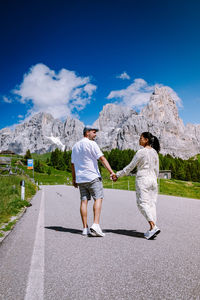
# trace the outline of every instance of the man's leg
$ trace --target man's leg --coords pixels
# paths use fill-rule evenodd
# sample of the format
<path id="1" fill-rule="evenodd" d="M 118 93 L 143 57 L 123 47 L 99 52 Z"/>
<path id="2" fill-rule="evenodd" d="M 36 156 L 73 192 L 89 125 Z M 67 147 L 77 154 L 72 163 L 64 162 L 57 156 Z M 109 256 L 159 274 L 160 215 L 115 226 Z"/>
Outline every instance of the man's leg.
<path id="1" fill-rule="evenodd" d="M 102 205 L 102 200 L 103 200 L 101 197 L 100 199 L 96 199 L 94 202 L 93 208 L 94 216 L 94 222 L 95 224 L 99 224 L 101 211 Z"/>
<path id="2" fill-rule="evenodd" d="M 104 199 L 100 198 L 98 199 L 96 199 L 94 203 L 93 209 L 94 215 L 94 222 L 92 226 L 90 228 L 91 233 L 93 236 L 97 236 L 104 237 L 105 235 L 102 231 L 99 225 L 100 215 L 101 214 L 102 200 Z"/>
<path id="3" fill-rule="evenodd" d="M 87 222 L 87 208 L 88 200 L 81 200 L 80 209 L 81 219 L 82 217 L 83 228 L 87 228 L 88 227 Z"/>
<path id="4" fill-rule="evenodd" d="M 91 234 L 95 236 L 99 236 L 104 237 L 105 235 L 102 231 L 99 225 L 101 211 L 103 196 L 103 186 L 101 181 L 98 177 L 95 181 L 93 181 L 90 187 L 90 193 L 94 199 L 93 211 L 94 215 L 94 222 L 92 226 L 90 228 Z"/>

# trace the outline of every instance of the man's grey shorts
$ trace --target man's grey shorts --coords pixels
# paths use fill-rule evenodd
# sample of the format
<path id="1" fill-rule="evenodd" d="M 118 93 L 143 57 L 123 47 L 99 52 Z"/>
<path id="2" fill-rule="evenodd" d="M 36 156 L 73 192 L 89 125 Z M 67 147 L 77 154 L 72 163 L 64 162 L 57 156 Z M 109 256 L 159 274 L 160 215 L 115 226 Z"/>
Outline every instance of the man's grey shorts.
<path id="1" fill-rule="evenodd" d="M 92 196 L 94 200 L 99 199 L 103 199 L 104 195 L 103 194 L 103 186 L 101 178 L 97 178 L 90 182 L 80 183 L 78 183 L 78 184 L 80 192 L 80 196 L 81 200 L 91 200 L 91 196 Z"/>

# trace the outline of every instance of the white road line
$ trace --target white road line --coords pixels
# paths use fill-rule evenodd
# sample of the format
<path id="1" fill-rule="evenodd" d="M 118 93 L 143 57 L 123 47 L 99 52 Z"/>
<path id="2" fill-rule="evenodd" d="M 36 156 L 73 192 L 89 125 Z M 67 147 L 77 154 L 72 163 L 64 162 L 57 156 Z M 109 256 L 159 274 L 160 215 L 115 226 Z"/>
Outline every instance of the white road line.
<path id="1" fill-rule="evenodd" d="M 44 186 L 42 189 L 42 194 L 41 199 L 40 208 L 37 225 L 33 252 L 32 256 L 30 269 L 29 273 L 28 282 L 26 290 L 26 294 L 24 300 L 43 300 L 44 298 L 44 201 Z"/>

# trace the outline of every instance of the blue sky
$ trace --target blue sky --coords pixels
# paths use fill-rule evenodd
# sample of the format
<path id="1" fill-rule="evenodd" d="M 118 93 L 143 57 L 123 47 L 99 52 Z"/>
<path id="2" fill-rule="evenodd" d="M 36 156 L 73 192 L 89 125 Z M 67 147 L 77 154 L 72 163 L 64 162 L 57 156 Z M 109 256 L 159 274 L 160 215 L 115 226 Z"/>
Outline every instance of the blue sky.
<path id="1" fill-rule="evenodd" d="M 63 120 L 69 115 L 78 117 L 86 124 L 92 124 L 98 117 L 99 113 L 106 103 L 114 102 L 125 104 L 138 110 L 148 102 L 147 97 L 157 83 L 170 87 L 175 93 L 178 102 L 183 104 L 179 108 L 179 114 L 185 123 L 200 123 L 199 113 L 200 109 L 200 1 L 192 0 L 188 1 L 170 0 L 78 0 L 36 0 L 22 1 L 8 0 L 0 2 L 0 37 L 1 41 L 0 54 L 0 129 L 20 122 L 30 115 L 39 111 L 46 111 Z"/>

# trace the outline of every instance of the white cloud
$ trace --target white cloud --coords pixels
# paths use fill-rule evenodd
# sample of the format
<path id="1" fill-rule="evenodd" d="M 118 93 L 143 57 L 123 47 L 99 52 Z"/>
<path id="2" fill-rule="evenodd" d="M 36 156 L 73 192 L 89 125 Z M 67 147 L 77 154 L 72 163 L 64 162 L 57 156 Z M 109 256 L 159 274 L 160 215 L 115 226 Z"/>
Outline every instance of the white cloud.
<path id="1" fill-rule="evenodd" d="M 24 116 L 22 115 L 18 115 L 19 120 L 20 119 L 24 118 Z"/>
<path id="2" fill-rule="evenodd" d="M 3 101 L 6 103 L 12 103 L 12 100 L 9 98 L 5 96 L 3 96 Z"/>
<path id="3" fill-rule="evenodd" d="M 156 86 L 160 87 L 162 86 L 161 84 L 149 85 L 148 84 L 144 79 L 140 78 L 134 80 L 134 82 L 125 89 L 119 90 L 111 91 L 107 97 L 107 99 L 113 99 L 119 100 L 119 102 L 123 105 L 140 110 L 143 107 L 149 102 L 150 98 L 150 97 Z M 181 99 L 178 96 L 174 90 L 169 87 L 164 87 L 166 88 L 173 99 L 180 107 L 181 103 Z"/>
<path id="4" fill-rule="evenodd" d="M 143 107 L 149 100 L 150 96 L 154 89 L 154 86 L 149 86 L 145 80 L 138 78 L 140 79 L 135 79 L 134 82 L 125 89 L 113 91 L 112 90 L 106 98 L 111 99 L 115 98 L 121 100 L 122 104 L 123 104 L 130 107 L 139 108 Z"/>
<path id="5" fill-rule="evenodd" d="M 123 73 L 117 76 L 116 77 L 123 80 L 128 79 L 129 81 L 130 77 L 125 71 Z"/>
<path id="6" fill-rule="evenodd" d="M 90 78 L 77 76 L 74 71 L 70 71 L 66 69 L 62 69 L 57 73 L 49 68 L 43 64 L 36 64 L 35 66 L 31 67 L 28 73 L 24 75 L 23 82 L 12 92 L 19 96 L 20 102 L 25 103 L 31 101 L 33 105 L 30 112 L 31 114 L 42 111 L 50 113 L 56 118 L 64 119 L 69 115 L 73 115 L 75 112 L 75 110 L 81 110 L 91 101 L 91 97 L 97 87 L 90 83 Z"/>

